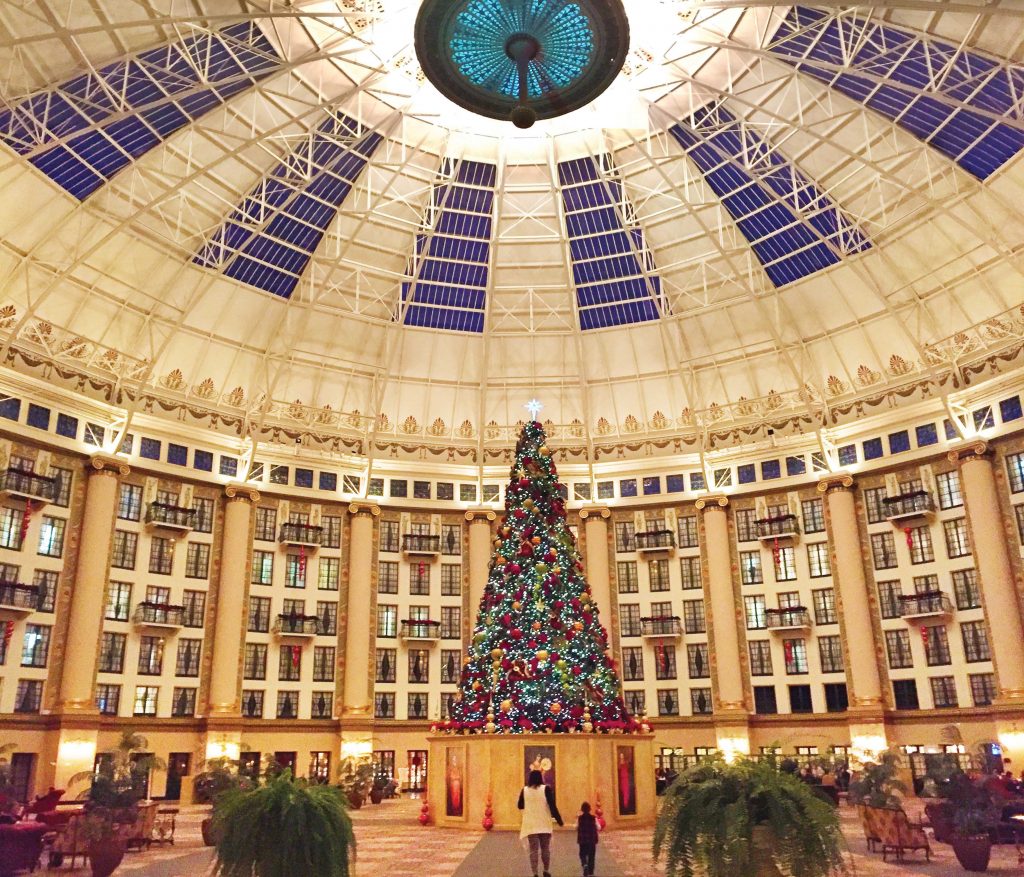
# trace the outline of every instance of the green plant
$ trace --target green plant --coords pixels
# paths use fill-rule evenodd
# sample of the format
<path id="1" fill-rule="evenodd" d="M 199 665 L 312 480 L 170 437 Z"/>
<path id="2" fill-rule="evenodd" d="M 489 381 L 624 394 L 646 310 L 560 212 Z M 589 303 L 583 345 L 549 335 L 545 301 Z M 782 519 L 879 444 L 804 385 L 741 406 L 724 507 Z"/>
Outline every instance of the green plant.
<path id="1" fill-rule="evenodd" d="M 250 778 L 239 773 L 237 761 L 224 757 L 208 759 L 202 766 L 201 770 L 196 776 L 194 787 L 194 803 L 201 804 L 214 803 L 223 793 L 236 788 L 250 789 L 255 785 Z"/>
<path id="2" fill-rule="evenodd" d="M 686 770 L 665 793 L 654 836 L 655 859 L 665 858 L 665 877 L 750 877 L 765 873 L 777 873 L 773 861 L 785 872 L 807 877 L 819 877 L 845 871 L 838 817 L 833 807 L 816 797 L 806 783 L 768 763 L 740 760 L 730 764 L 714 759 Z"/>
<path id="3" fill-rule="evenodd" d="M 897 776 L 902 754 L 892 749 L 882 752 L 877 763 L 870 762 L 864 765 L 858 776 L 851 780 L 849 787 L 849 799 L 852 803 L 881 808 L 894 808 L 899 806 L 901 797 L 906 794 L 906 786 Z"/>
<path id="4" fill-rule="evenodd" d="M 345 796 L 357 796 L 364 799 L 372 787 L 373 779 L 373 769 L 372 764 L 368 759 L 348 756 L 341 760 L 339 767 L 338 783 Z"/>
<path id="5" fill-rule="evenodd" d="M 1001 813 L 1000 808 L 989 791 L 984 787 L 984 779 L 975 780 L 962 771 L 958 771 L 950 777 L 945 786 L 945 796 L 952 807 L 952 819 L 955 833 L 962 837 L 970 837 L 987 834 L 997 826 Z"/>
<path id="6" fill-rule="evenodd" d="M 342 793 L 337 787 L 308 784 L 305 780 L 292 778 L 290 771 L 285 771 L 260 787 L 251 790 L 231 789 L 218 800 L 214 820 L 219 836 L 215 874 L 221 877 L 289 877 L 299 874 L 321 877 L 349 877 L 353 872 L 350 864 L 355 848 L 355 838 Z"/>
<path id="7" fill-rule="evenodd" d="M 921 793 L 923 797 L 935 797 L 944 798 L 948 796 L 948 785 L 952 778 L 962 772 L 959 757 L 954 753 L 946 752 L 942 753 L 929 753 L 925 755 L 925 774 Z"/>

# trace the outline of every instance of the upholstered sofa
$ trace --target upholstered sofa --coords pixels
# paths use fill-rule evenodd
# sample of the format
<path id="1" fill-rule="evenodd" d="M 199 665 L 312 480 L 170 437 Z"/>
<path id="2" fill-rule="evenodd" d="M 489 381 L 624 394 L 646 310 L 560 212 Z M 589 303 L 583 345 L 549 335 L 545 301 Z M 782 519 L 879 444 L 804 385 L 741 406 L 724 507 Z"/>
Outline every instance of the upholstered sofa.
<path id="1" fill-rule="evenodd" d="M 43 838 L 48 830 L 46 825 L 32 821 L 23 821 L 12 824 L 0 824 L 0 877 L 6 877 L 21 871 L 34 871 L 38 865 L 43 846 Z"/>

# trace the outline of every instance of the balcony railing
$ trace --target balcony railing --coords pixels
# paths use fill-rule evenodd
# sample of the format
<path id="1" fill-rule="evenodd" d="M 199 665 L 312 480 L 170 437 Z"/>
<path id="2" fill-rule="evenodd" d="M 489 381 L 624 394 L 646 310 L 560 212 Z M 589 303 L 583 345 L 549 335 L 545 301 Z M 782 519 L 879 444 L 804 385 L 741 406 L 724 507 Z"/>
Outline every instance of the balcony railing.
<path id="1" fill-rule="evenodd" d="M 674 549 L 676 546 L 675 535 L 673 531 L 665 529 L 642 532 L 635 533 L 635 543 L 637 552 L 650 551 L 654 551 Z"/>
<path id="2" fill-rule="evenodd" d="M 781 629 L 804 628 L 810 627 L 811 622 L 807 607 L 796 606 L 794 607 L 766 609 L 766 620 L 768 629 Z"/>
<path id="3" fill-rule="evenodd" d="M 52 502 L 56 494 L 56 479 L 15 468 L 9 468 L 4 472 L 0 474 L 0 492 L 37 501 Z"/>
<path id="4" fill-rule="evenodd" d="M 197 514 L 195 509 L 161 502 L 151 502 L 147 508 L 145 519 L 148 524 L 175 529 L 186 530 L 194 529 L 196 521 Z"/>
<path id="5" fill-rule="evenodd" d="M 402 538 L 402 551 L 404 554 L 435 555 L 440 555 L 440 536 L 427 534 L 404 534 Z"/>
<path id="6" fill-rule="evenodd" d="M 285 523 L 280 526 L 279 542 L 298 545 L 311 546 L 321 546 L 323 537 L 323 527 L 300 523 Z"/>
<path id="7" fill-rule="evenodd" d="M 908 595 L 902 595 L 898 597 L 900 613 L 903 618 L 917 618 L 931 616 L 942 616 L 951 614 L 953 610 L 952 601 L 943 591 L 933 591 Z"/>
<path id="8" fill-rule="evenodd" d="M 136 624 L 166 627 L 182 627 L 184 619 L 184 606 L 160 603 L 149 601 L 143 601 L 136 607 L 133 619 Z"/>
<path id="9" fill-rule="evenodd" d="M 273 630 L 277 635 L 290 636 L 312 637 L 318 635 L 321 629 L 320 619 L 316 615 L 279 614 Z"/>
<path id="10" fill-rule="evenodd" d="M 904 518 L 911 518 L 931 515 L 935 509 L 934 501 L 930 493 L 925 490 L 918 490 L 890 497 L 883 498 L 882 502 L 885 515 L 888 520 L 898 520 Z"/>
<path id="11" fill-rule="evenodd" d="M 29 585 L 16 582 L 0 582 L 0 613 L 7 612 L 20 616 L 29 614 L 38 608 L 39 590 L 38 585 Z"/>
<path id="12" fill-rule="evenodd" d="M 432 641 L 440 639 L 440 622 L 432 620 L 403 620 L 401 623 L 401 638 L 411 640 L 423 640 Z"/>
<path id="13" fill-rule="evenodd" d="M 757 531 L 758 540 L 773 540 L 781 538 L 793 538 L 800 535 L 799 521 L 794 513 L 754 520 Z"/>
<path id="14" fill-rule="evenodd" d="M 666 638 L 680 638 L 682 634 L 681 620 L 677 615 L 670 617 L 649 617 L 641 618 L 641 635 L 645 637 Z"/>

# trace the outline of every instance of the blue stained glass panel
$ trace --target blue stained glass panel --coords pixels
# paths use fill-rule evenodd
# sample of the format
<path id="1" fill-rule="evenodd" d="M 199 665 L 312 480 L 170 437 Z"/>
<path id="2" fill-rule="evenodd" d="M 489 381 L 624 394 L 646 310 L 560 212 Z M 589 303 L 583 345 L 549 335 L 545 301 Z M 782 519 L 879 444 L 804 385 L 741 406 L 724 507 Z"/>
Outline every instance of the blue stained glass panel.
<path id="1" fill-rule="evenodd" d="M 238 459 L 231 457 L 222 455 L 219 460 L 219 473 L 224 476 L 232 477 L 236 477 L 238 472 Z"/>
<path id="2" fill-rule="evenodd" d="M 158 440 L 146 437 L 142 437 L 140 441 L 140 446 L 139 455 L 144 458 L 154 460 L 161 460 L 162 443 Z"/>
<path id="3" fill-rule="evenodd" d="M 747 484 L 756 482 L 756 471 L 755 464 L 742 464 L 737 466 L 737 480 L 739 484 Z"/>
<path id="4" fill-rule="evenodd" d="M 685 491 L 685 476 L 681 474 L 674 475 L 666 475 L 666 493 L 677 493 Z"/>
<path id="5" fill-rule="evenodd" d="M 64 437 L 72 439 L 77 438 L 78 426 L 79 422 L 77 418 L 62 413 L 58 413 L 56 428 L 56 433 Z"/>
<path id="6" fill-rule="evenodd" d="M 48 432 L 51 418 L 51 409 L 31 403 L 30 402 L 26 422 L 28 425 Z"/>
<path id="7" fill-rule="evenodd" d="M 193 468 L 201 471 L 212 472 L 213 466 L 213 460 L 214 456 L 212 452 L 204 450 L 196 449 L 193 456 Z"/>
<path id="8" fill-rule="evenodd" d="M 597 483 L 597 493 L 599 499 L 610 499 L 614 498 L 614 482 L 610 481 L 602 481 Z"/>
<path id="9" fill-rule="evenodd" d="M 14 421 L 18 420 L 20 416 L 21 400 L 16 398 L 0 399 L 0 417 Z"/>
<path id="10" fill-rule="evenodd" d="M 856 446 L 851 444 L 838 448 L 838 456 L 840 465 L 853 465 L 857 463 L 858 459 Z"/>
<path id="11" fill-rule="evenodd" d="M 972 412 L 973 421 L 975 428 L 979 430 L 994 427 L 994 414 L 991 406 L 985 406 Z"/>
<path id="12" fill-rule="evenodd" d="M 314 481 L 314 475 L 313 470 L 304 468 L 296 468 L 294 474 L 294 484 L 296 487 L 312 489 Z"/>
<path id="13" fill-rule="evenodd" d="M 767 480 L 776 479 L 781 477 L 780 460 L 770 460 L 761 462 L 761 467 L 762 479 Z"/>
<path id="14" fill-rule="evenodd" d="M 902 430 L 888 435 L 889 453 L 894 454 L 905 452 L 910 450 L 911 446 L 909 432 L 905 430 Z"/>
<path id="15" fill-rule="evenodd" d="M 700 491 L 706 489 L 706 481 L 703 473 L 692 473 L 690 476 L 690 487 L 691 491 Z"/>
<path id="16" fill-rule="evenodd" d="M 787 476 L 797 476 L 806 473 L 806 462 L 803 457 L 789 456 L 786 459 L 786 466 Z"/>
<path id="17" fill-rule="evenodd" d="M 333 492 L 337 490 L 337 474 L 332 472 L 325 472 L 321 471 L 319 474 L 318 485 L 320 490 Z M 358 492 L 358 483 L 355 491 Z"/>
<path id="18" fill-rule="evenodd" d="M 637 497 L 637 481 L 634 479 L 624 479 L 619 481 L 619 493 L 620 497 Z"/>
<path id="19" fill-rule="evenodd" d="M 863 454 L 866 461 L 881 458 L 884 453 L 882 439 L 880 437 L 862 441 Z"/>
<path id="20" fill-rule="evenodd" d="M 944 434 L 947 440 L 952 441 L 957 440 L 959 436 L 958 432 L 952 422 L 948 418 L 943 421 Z"/>
<path id="21" fill-rule="evenodd" d="M 168 443 L 167 454 L 167 463 L 175 465 L 183 466 L 187 465 L 188 451 L 188 447 L 174 443 Z"/>
<path id="22" fill-rule="evenodd" d="M 1023 416 L 1021 400 L 1020 396 L 1016 396 L 1003 400 L 999 403 L 1000 407 L 1000 415 L 1001 419 L 1004 423 L 1019 419 Z"/>
<path id="23" fill-rule="evenodd" d="M 643 477 L 643 495 L 655 495 L 661 493 L 661 479 L 657 476 Z"/>
<path id="24" fill-rule="evenodd" d="M 936 425 L 933 423 L 919 425 L 915 429 L 916 439 L 918 447 L 926 447 L 938 443 L 938 437 Z"/>

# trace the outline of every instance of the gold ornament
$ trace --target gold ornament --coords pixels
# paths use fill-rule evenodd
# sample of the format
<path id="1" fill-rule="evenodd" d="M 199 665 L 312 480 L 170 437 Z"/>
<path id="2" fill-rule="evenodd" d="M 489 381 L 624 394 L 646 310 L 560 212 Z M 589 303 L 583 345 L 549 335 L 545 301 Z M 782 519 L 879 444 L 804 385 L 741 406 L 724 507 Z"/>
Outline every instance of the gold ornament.
<path id="1" fill-rule="evenodd" d="M 538 536 L 534 536 L 531 540 L 532 544 L 537 545 L 541 544 L 541 538 Z"/>
<path id="2" fill-rule="evenodd" d="M 512 709 L 512 701 L 509 699 L 501 701 L 500 708 L 502 712 L 507 713 Z"/>
<path id="3" fill-rule="evenodd" d="M 503 565 L 506 563 L 506 559 L 501 554 L 495 556 L 495 563 L 499 565 Z"/>
<path id="4" fill-rule="evenodd" d="M 573 628 L 577 631 L 582 631 L 584 627 L 583 623 L 579 621 L 578 621 L 573 624 Z"/>
<path id="5" fill-rule="evenodd" d="M 554 715 L 558 715 L 562 711 L 562 706 L 559 702 L 555 702 L 550 705 L 550 710 Z"/>
<path id="6" fill-rule="evenodd" d="M 504 653 L 501 648 L 496 648 L 491 651 L 491 657 L 496 661 L 500 661 Z"/>
<path id="7" fill-rule="evenodd" d="M 545 662 L 549 656 L 549 651 L 541 649 L 536 652 L 536 657 L 539 662 Z"/>
<path id="8" fill-rule="evenodd" d="M 517 611 L 521 610 L 522 606 L 522 604 L 518 601 L 514 601 L 512 605 L 513 611 Z"/>
<path id="9" fill-rule="evenodd" d="M 549 457 L 549 450 L 546 445 L 541 445 L 538 450 L 539 455 L 542 457 Z"/>
<path id="10" fill-rule="evenodd" d="M 535 569 L 540 573 L 546 573 L 548 569 L 547 564 L 543 562 L 536 563 Z"/>
<path id="11" fill-rule="evenodd" d="M 534 621 L 531 626 L 533 630 L 540 630 L 541 628 L 541 622 L 537 621 Z"/>

